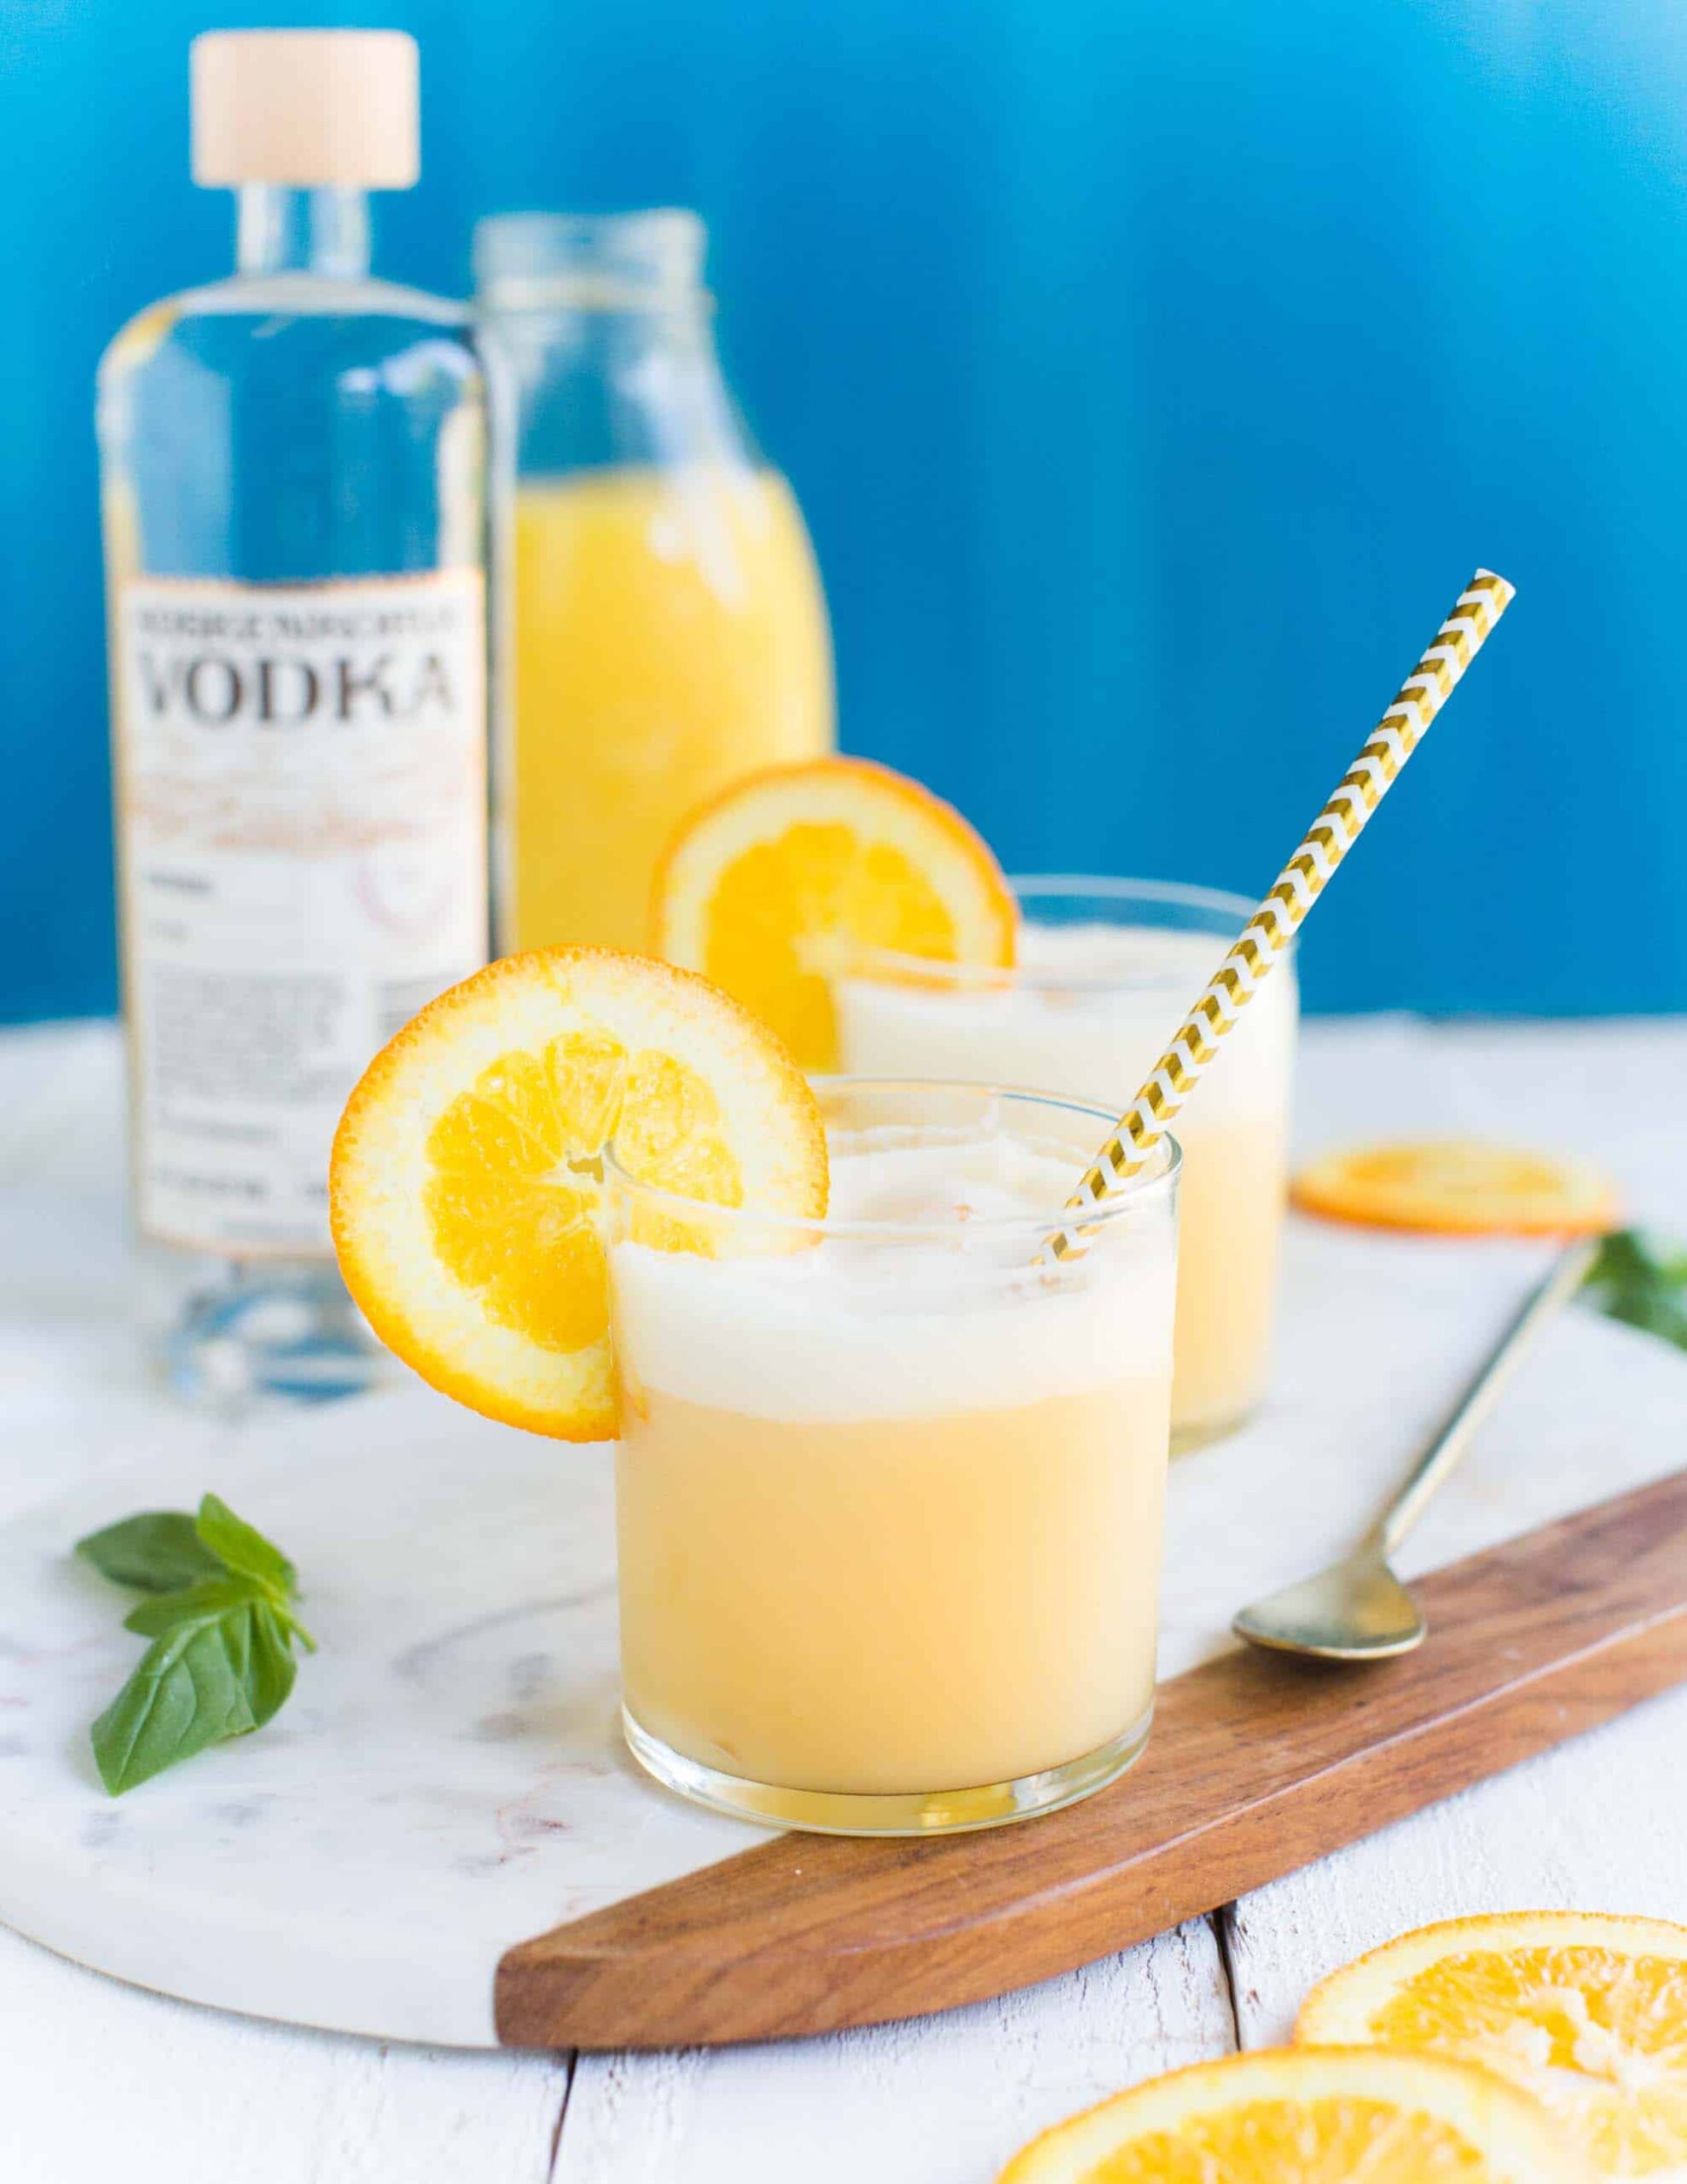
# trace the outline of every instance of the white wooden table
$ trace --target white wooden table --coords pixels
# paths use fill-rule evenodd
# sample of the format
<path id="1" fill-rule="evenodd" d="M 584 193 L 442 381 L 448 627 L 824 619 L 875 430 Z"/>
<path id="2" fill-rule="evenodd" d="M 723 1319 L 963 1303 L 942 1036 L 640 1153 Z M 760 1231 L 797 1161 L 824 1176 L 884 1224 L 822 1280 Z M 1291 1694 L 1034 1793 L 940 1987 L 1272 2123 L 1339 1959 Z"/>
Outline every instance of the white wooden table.
<path id="1" fill-rule="evenodd" d="M 105 1981 L 0 1929 L 0 2169 L 26 2184 L 754 2184 L 800 2172 L 807 2184 L 984 2184 L 1017 2143 L 1052 2120 L 1130 2082 L 1184 2062 L 1284 2038 L 1304 1988 L 1325 1970 L 1409 1925 L 1469 1911 L 1558 1904 L 1687 1918 L 1679 1782 L 1687 1725 L 1686 1689 L 1202 1920 L 1068 1978 L 948 2016 L 811 2043 L 641 2057 L 502 2056 L 391 2047 L 224 2017 Z M 87 1025 L 0 1037 L 0 1517 L 30 1507 L 158 1437 L 213 1451 L 228 1428 L 170 1413 L 147 1384 L 125 1326 L 117 1044 L 109 1027 Z M 1304 1145 L 1389 1132 L 1469 1130 L 1553 1145 L 1579 1140 L 1615 1170 L 1647 1221 L 1687 1235 L 1687 1023 L 1456 1027 L 1373 1019 L 1313 1025 L 1305 1041 L 1299 1132 Z"/>

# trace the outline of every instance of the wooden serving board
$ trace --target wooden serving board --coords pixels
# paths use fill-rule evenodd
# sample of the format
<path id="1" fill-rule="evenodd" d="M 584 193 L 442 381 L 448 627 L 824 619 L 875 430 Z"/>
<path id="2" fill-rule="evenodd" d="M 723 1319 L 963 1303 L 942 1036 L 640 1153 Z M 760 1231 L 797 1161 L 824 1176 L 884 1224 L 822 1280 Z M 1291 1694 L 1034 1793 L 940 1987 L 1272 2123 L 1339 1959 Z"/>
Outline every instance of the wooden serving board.
<path id="1" fill-rule="evenodd" d="M 502 1957 L 495 1989 L 498 2037 L 507 2045 L 623 2048 L 730 2042 L 834 2031 L 964 2004 L 1064 1972 L 1196 1916 L 1601 1722 L 1687 1677 L 1687 1472 L 1449 1565 L 1419 1583 L 1432 1634 L 1415 1654 L 1366 1668 L 1335 1667 L 1245 1650 L 1212 1661 L 1162 1686 L 1154 1731 L 1144 1760 L 1105 1792 L 1047 1818 L 943 1840 L 885 1842 L 785 1836 L 517 1945 Z"/>

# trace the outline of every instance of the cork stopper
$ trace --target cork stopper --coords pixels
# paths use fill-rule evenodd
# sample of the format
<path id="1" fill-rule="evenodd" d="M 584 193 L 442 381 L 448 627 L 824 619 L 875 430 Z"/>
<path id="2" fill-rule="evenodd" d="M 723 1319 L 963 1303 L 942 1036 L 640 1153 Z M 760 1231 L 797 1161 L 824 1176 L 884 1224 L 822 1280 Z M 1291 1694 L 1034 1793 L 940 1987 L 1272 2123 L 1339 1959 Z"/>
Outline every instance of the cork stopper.
<path id="1" fill-rule="evenodd" d="M 418 54 L 415 39 L 402 32 L 343 30 L 266 30 L 207 32 L 194 38 L 190 49 L 193 177 L 206 188 L 270 183 L 301 188 L 404 189 L 415 184 L 419 174 Z"/>

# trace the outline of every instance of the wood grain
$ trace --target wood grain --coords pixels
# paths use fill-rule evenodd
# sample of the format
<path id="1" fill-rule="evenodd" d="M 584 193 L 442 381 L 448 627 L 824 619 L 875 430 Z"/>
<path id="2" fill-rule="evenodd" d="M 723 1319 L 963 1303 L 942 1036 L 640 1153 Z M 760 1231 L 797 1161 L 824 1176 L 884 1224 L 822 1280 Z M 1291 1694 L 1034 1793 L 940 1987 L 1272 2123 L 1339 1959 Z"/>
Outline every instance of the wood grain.
<path id="1" fill-rule="evenodd" d="M 498 2036 L 508 2046 L 647 2047 L 720 2043 L 833 2031 L 971 2002 L 1077 1966 L 1211 1909 L 1687 1679 L 1687 1472 L 1449 1566 L 1419 1585 L 1432 1635 L 1416 1655 L 1365 1670 L 1337 1669 L 1240 1651 L 1162 1686 L 1150 1750 L 1133 1774 L 1093 1799 L 1046 1819 L 968 1837 L 890 1843 L 787 1836 L 512 1948 L 496 1970 Z"/>
<path id="2" fill-rule="evenodd" d="M 1287 2039 L 1301 2001 L 1324 1975 L 1403 1931 L 1434 1921 L 1510 1910 L 1574 1909 L 1651 1916 L 1687 1924 L 1687 1880 L 1678 1791 L 1682 1756 L 1687 1753 L 1687 1685 L 1504 1774 L 1249 1896 L 1221 1913 L 1234 1984 L 1238 2045 L 1253 2048 Z"/>

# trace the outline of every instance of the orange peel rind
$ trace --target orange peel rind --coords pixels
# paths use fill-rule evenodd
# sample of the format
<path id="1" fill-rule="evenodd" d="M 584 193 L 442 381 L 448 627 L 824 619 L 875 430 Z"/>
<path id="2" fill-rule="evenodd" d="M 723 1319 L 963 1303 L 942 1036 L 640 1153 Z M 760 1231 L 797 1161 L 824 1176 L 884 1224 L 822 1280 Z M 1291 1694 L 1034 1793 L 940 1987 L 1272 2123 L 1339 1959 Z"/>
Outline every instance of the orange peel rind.
<path id="1" fill-rule="evenodd" d="M 691 814 L 672 839 L 655 876 L 651 914 L 653 952 L 710 978 L 780 1033 L 805 1069 L 835 1068 L 838 1049 L 831 982 L 864 951 L 993 967 L 1013 962 L 1017 907 L 991 851 L 961 815 L 922 786 L 872 761 L 834 757 L 751 775 Z"/>
<path id="2" fill-rule="evenodd" d="M 1656 1920 L 1562 1911 L 1510 1913 L 1446 1921 L 1406 1933 L 1328 1976 L 1305 2001 L 1294 2037 L 1310 2051 L 1323 2043 L 1377 2042 L 1393 2051 L 1475 2063 L 1503 2077 L 1539 2103 L 1591 2177 L 1663 2179 L 1687 2173 L 1687 1927 Z"/>
<path id="3" fill-rule="evenodd" d="M 999 2184 L 1424 2184 L 1432 2178 L 1466 2184 L 1580 2184 L 1586 2172 L 1566 2152 L 1543 2111 L 1499 2077 L 1468 2065 L 1363 2048 L 1264 2049 L 1184 2069 L 1140 2084 L 1042 2135 L 1010 2162 Z"/>
<path id="4" fill-rule="evenodd" d="M 383 1343 L 434 1386 L 487 1416 L 553 1437 L 593 1441 L 616 1431 L 606 1263 L 600 1216 L 606 1147 L 630 1176 L 682 1198 L 781 1217 L 818 1217 L 826 1211 L 827 1171 L 824 1126 L 808 1083 L 775 1037 L 708 982 L 651 959 L 591 947 L 557 947 L 498 961 L 430 1002 L 375 1058 L 352 1093 L 336 1133 L 330 1169 L 331 1229 L 346 1286 Z M 664 1215 L 644 1240 L 670 1249 L 709 1249 L 696 1228 Z"/>

